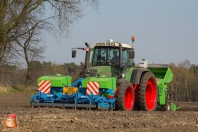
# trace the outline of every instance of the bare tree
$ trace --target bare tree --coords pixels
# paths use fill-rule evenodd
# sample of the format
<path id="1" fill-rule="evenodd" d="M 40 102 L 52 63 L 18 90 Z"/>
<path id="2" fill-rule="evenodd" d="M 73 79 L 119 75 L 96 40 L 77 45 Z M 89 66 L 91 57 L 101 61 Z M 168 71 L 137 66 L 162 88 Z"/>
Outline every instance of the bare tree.
<path id="1" fill-rule="evenodd" d="M 185 60 L 177 65 L 177 67 L 173 62 L 170 66 L 172 70 L 174 76 L 173 80 L 170 84 L 171 89 L 174 91 L 174 99 L 177 101 L 189 101 L 196 100 L 197 96 L 197 89 L 196 84 L 195 84 L 197 79 L 191 67 L 190 61 L 186 59 L 187 60 Z"/>
<path id="2" fill-rule="evenodd" d="M 23 35 L 22 33 L 16 31 L 20 31 L 23 30 L 23 26 L 22 26 L 26 20 L 27 16 L 32 16 L 30 15 L 37 16 L 38 17 L 33 17 L 31 18 L 35 18 L 39 21 L 44 21 L 49 23 L 54 26 L 52 26 L 48 29 L 50 30 L 54 29 L 59 29 L 60 33 L 68 35 L 69 31 L 69 27 L 74 23 L 72 22 L 77 20 L 82 16 L 82 12 L 84 3 L 86 3 L 96 8 L 98 4 L 98 0 L 0 0 L 0 62 L 1 62 L 5 54 L 5 52 L 10 42 L 16 42 L 18 38 L 19 38 L 25 34 L 28 34 L 33 28 L 29 30 L 25 30 L 28 32 L 23 32 Z"/>
<path id="3" fill-rule="evenodd" d="M 28 25 L 24 25 L 24 30 L 26 30 L 29 32 L 16 40 L 17 44 L 15 50 L 18 55 L 23 58 L 24 58 L 27 65 L 27 68 L 25 86 L 28 86 L 29 84 L 30 79 L 31 65 L 32 61 L 37 60 L 43 57 L 41 54 L 43 53 L 45 48 L 39 44 L 41 40 L 39 37 L 40 35 L 40 31 L 43 27 L 43 24 L 39 25 L 39 23 L 35 23 L 37 24 L 32 24 L 32 26 Z"/>

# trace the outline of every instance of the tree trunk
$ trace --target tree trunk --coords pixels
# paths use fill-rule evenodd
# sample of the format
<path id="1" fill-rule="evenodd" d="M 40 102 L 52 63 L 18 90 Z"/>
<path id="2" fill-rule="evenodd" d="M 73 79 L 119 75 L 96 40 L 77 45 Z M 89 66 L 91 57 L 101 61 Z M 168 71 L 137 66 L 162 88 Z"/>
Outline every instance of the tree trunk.
<path id="1" fill-rule="evenodd" d="M 31 74 L 30 70 L 30 66 L 27 67 L 26 76 L 25 83 L 25 87 L 28 87 L 30 83 L 30 72 Z"/>
<path id="2" fill-rule="evenodd" d="M 0 62 L 1 62 L 4 55 L 6 43 L 6 32 L 4 28 L 5 28 L 4 22 L 5 14 L 5 6 L 7 2 L 7 0 L 1 0 L 0 3 Z"/>

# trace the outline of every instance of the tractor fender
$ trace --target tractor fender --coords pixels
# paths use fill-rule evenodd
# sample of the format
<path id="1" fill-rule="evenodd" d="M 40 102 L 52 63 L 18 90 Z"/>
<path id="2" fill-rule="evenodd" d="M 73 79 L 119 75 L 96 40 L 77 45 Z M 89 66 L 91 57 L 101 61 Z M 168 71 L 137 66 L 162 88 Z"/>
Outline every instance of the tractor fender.
<path id="1" fill-rule="evenodd" d="M 133 69 L 130 82 L 133 84 L 139 84 L 141 76 L 142 76 L 142 74 L 149 71 L 148 69 L 138 68 L 140 69 Z"/>

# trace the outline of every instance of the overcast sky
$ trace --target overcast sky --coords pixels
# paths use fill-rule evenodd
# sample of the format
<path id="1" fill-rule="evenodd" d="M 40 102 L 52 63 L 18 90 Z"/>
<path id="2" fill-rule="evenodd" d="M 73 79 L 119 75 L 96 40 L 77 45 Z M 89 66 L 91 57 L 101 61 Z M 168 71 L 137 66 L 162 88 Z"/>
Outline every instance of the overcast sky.
<path id="1" fill-rule="evenodd" d="M 85 61 L 85 52 L 79 50 L 75 59 L 71 57 L 71 47 L 85 47 L 85 42 L 88 42 L 91 46 L 98 42 L 103 42 L 109 39 L 113 39 L 114 41 L 131 44 L 131 36 L 134 35 L 136 39 L 134 44 L 136 56 L 135 61 L 138 64 L 140 59 L 146 59 L 149 63 L 164 64 L 168 64 L 172 62 L 178 63 L 188 59 L 193 64 L 198 64 L 198 0 L 140 0 L 142 1 L 134 0 L 101 0 L 98 11 L 90 7 L 84 10 L 84 16 L 71 27 L 70 39 L 64 39 L 64 38 L 57 40 L 51 35 L 47 35 L 45 38 L 46 51 L 44 54 L 46 57 L 45 61 L 55 62 L 60 64 L 68 62 L 74 62 L 78 64 Z"/>

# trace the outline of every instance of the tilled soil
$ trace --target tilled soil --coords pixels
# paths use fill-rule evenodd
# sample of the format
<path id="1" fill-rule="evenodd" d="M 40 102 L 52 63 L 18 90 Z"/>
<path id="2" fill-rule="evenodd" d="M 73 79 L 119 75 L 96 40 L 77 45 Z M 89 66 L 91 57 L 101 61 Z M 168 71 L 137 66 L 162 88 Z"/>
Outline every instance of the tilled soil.
<path id="1" fill-rule="evenodd" d="M 142 132 L 142 131 L 149 132 L 182 132 L 180 131 L 189 132 L 198 132 L 198 103 L 184 103 L 186 102 L 179 103 L 181 109 L 178 111 L 173 112 L 173 111 L 168 112 L 158 111 L 151 112 L 139 111 L 98 111 L 92 110 L 88 111 L 83 109 L 79 110 L 60 108 L 51 108 L 47 107 L 39 108 L 30 108 L 28 101 L 32 97 L 29 95 L 0 95 L 0 121 L 3 121 L 5 115 L 12 113 L 16 114 L 19 122 L 19 131 L 30 132 L 51 132 L 56 131 L 63 132 L 61 131 L 82 132 L 104 132 Z M 3 125 L 0 125 L 0 131 L 4 129 Z M 9 129 L 9 131 L 14 131 L 14 129 Z"/>

